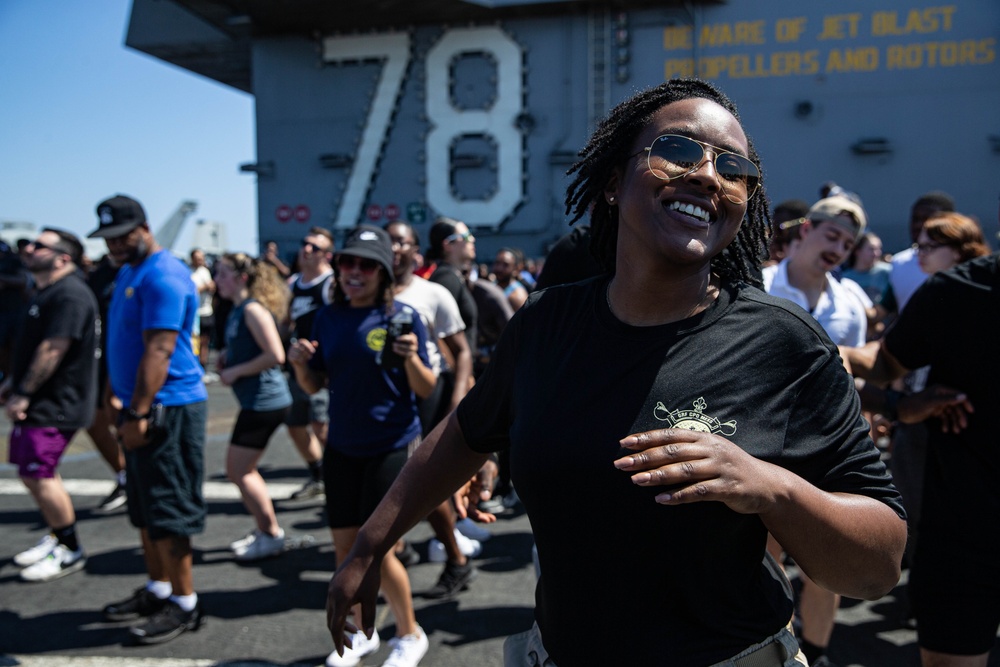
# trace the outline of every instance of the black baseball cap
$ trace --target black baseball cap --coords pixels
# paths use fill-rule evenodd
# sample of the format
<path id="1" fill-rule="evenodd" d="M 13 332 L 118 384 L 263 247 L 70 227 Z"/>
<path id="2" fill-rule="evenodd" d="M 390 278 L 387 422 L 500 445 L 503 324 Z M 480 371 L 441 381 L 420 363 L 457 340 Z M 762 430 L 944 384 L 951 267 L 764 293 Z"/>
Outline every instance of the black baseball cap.
<path id="1" fill-rule="evenodd" d="M 393 269 L 394 257 L 391 238 L 387 232 L 378 227 L 362 224 L 352 231 L 346 239 L 337 255 L 347 255 L 370 259 L 377 261 L 385 268 L 389 278 L 394 279 Z"/>
<path id="2" fill-rule="evenodd" d="M 115 238 L 126 234 L 147 221 L 144 210 L 138 201 L 125 195 L 120 194 L 99 203 L 96 209 L 99 222 L 98 228 L 89 234 L 87 238 Z"/>

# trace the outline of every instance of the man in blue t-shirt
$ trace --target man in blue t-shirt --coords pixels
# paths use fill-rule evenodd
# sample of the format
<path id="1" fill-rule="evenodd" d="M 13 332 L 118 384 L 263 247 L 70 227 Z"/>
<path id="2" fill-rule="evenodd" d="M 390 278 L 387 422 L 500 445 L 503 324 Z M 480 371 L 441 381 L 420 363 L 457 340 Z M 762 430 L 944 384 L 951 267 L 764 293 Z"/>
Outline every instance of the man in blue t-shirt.
<path id="1" fill-rule="evenodd" d="M 108 365 L 111 389 L 120 406 L 118 433 L 126 454 L 129 519 L 140 530 L 149 581 L 129 598 L 104 607 L 104 617 L 111 621 L 145 619 L 129 630 L 137 643 L 159 643 L 200 627 L 203 612 L 193 589 L 191 535 L 203 532 L 206 512 L 202 488 L 207 393 L 202 382 L 202 370 L 192 347 L 192 330 L 198 307 L 197 291 L 185 265 L 156 243 L 141 205 L 129 196 L 117 195 L 97 205 L 99 227 L 88 236 L 105 239 L 110 255 L 120 267 L 108 314 Z"/>

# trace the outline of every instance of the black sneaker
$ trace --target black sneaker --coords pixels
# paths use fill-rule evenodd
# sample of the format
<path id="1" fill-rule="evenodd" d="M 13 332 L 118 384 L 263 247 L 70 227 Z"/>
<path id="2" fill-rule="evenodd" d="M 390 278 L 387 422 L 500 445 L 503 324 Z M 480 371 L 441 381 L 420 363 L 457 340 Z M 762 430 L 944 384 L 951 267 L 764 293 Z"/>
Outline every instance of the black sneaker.
<path id="1" fill-rule="evenodd" d="M 202 609 L 200 599 L 194 609 L 189 612 L 183 611 L 175 602 L 167 600 L 161 610 L 154 615 L 144 624 L 129 629 L 130 633 L 139 644 L 153 644 L 165 642 L 175 638 L 188 630 L 195 631 L 199 629 L 203 622 Z"/>
<path id="2" fill-rule="evenodd" d="M 161 599 L 144 587 L 139 587 L 130 598 L 105 606 L 102 612 L 105 620 L 115 622 L 132 620 L 142 617 L 149 617 L 160 611 L 167 604 L 167 599 Z"/>
<path id="3" fill-rule="evenodd" d="M 125 506 L 127 499 L 126 492 L 124 486 L 120 484 L 117 484 L 111 492 L 94 510 L 97 514 L 108 514 Z"/>
<path id="4" fill-rule="evenodd" d="M 436 585 L 424 593 L 424 597 L 432 599 L 447 598 L 466 588 L 470 582 L 476 578 L 477 573 L 470 561 L 463 566 L 457 565 L 449 561 L 446 565 Z"/>

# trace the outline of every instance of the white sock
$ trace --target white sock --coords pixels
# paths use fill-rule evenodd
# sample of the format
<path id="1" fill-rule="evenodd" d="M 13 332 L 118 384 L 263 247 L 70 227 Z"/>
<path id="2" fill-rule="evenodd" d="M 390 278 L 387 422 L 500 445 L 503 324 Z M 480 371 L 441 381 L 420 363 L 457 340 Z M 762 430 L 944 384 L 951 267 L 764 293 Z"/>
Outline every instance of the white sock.
<path id="1" fill-rule="evenodd" d="M 158 599 L 165 599 L 171 596 L 172 592 L 172 584 L 168 581 L 163 581 L 149 580 L 146 585 L 146 589 L 155 595 Z"/>
<path id="2" fill-rule="evenodd" d="M 197 593 L 193 593 L 189 595 L 171 595 L 170 600 L 179 606 L 183 611 L 188 612 L 192 611 L 196 607 L 198 599 Z"/>

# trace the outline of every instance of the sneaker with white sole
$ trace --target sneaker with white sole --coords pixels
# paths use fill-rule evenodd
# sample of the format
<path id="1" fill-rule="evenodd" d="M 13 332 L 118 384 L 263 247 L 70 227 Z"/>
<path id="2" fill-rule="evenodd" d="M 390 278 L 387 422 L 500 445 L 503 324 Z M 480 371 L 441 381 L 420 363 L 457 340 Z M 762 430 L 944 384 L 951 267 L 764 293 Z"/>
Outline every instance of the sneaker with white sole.
<path id="1" fill-rule="evenodd" d="M 325 498 L 325 486 L 323 480 L 309 480 L 299 489 L 290 495 L 289 501 L 294 502 L 302 502 L 306 501 L 317 500 L 321 498 Z"/>
<path id="2" fill-rule="evenodd" d="M 381 667 L 416 667 L 427 652 L 429 647 L 429 640 L 419 625 L 415 633 L 391 639 L 389 643 L 393 650 Z"/>
<path id="3" fill-rule="evenodd" d="M 327 667 L 353 667 L 359 664 L 362 658 L 373 653 L 380 648 L 380 638 L 376 629 L 369 640 L 361 630 L 350 635 L 352 647 L 344 646 L 344 656 L 337 655 L 336 649 L 328 656 L 325 663 Z"/>
<path id="4" fill-rule="evenodd" d="M 86 557 L 82 549 L 72 551 L 58 543 L 46 557 L 21 571 L 20 575 L 23 580 L 33 582 L 44 582 L 54 580 L 82 569 L 86 562 Z"/>
<path id="5" fill-rule="evenodd" d="M 492 533 L 487 529 L 469 518 L 460 519 L 456 524 L 456 528 L 461 534 L 470 539 L 480 542 L 488 541 L 492 537 Z"/>
<path id="6" fill-rule="evenodd" d="M 13 562 L 20 567 L 26 567 L 34 564 L 42 560 L 49 555 L 58 543 L 58 539 L 52 534 L 48 533 L 40 539 L 36 545 L 14 556 Z"/>
<path id="7" fill-rule="evenodd" d="M 281 554 L 285 548 L 285 535 L 284 531 L 279 529 L 278 535 L 273 536 L 260 531 L 256 531 L 256 536 L 254 540 L 245 547 L 235 551 L 235 558 L 239 561 L 253 561 L 271 557 Z"/>
<path id="8" fill-rule="evenodd" d="M 127 496 L 125 488 L 122 484 L 117 484 L 106 498 L 102 500 L 100 504 L 93 511 L 99 514 L 109 514 L 125 506 L 127 502 Z"/>
<path id="9" fill-rule="evenodd" d="M 237 552 L 242 550 L 249 546 L 252 542 L 256 540 L 259 531 L 255 529 L 250 531 L 242 537 L 230 543 L 229 548 L 232 552 Z"/>
<path id="10" fill-rule="evenodd" d="M 477 540 L 470 539 L 461 533 L 456 529 L 454 533 L 460 552 L 467 557 L 474 558 L 479 556 L 482 552 L 482 544 Z M 444 562 L 448 559 L 444 545 L 434 537 L 428 544 L 428 560 L 435 563 Z"/>

